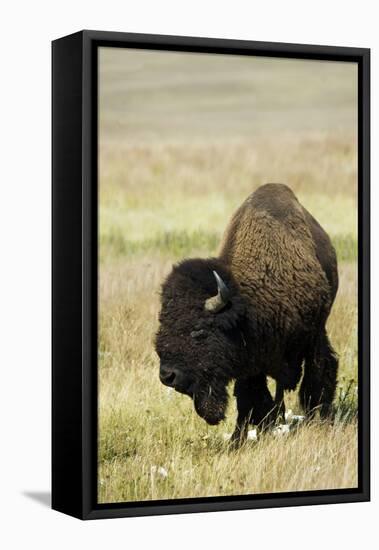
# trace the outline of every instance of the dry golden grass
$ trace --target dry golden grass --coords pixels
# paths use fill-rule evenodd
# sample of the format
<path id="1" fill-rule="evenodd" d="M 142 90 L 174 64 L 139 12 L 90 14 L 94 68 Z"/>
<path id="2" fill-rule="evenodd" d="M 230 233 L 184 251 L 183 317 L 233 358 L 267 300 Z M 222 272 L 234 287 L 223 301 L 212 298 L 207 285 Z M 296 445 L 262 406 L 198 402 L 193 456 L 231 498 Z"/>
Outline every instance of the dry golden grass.
<path id="1" fill-rule="evenodd" d="M 99 393 L 100 397 L 99 500 L 105 502 L 202 496 L 226 495 L 350 487 L 357 486 L 357 436 L 355 420 L 337 419 L 334 426 L 315 422 L 279 439 L 270 434 L 236 452 L 230 452 L 223 436 L 232 431 L 235 418 L 235 405 L 231 399 L 227 420 L 217 427 L 210 427 L 195 414 L 191 400 L 162 386 L 158 378 L 159 363 L 153 349 L 153 340 L 156 329 L 159 304 L 158 290 L 162 279 L 171 267 L 170 261 L 153 257 L 143 261 L 119 262 L 102 277 L 101 284 L 100 360 Z M 341 367 L 339 392 L 346 388 L 351 379 L 356 380 L 356 355 L 355 346 L 356 314 L 354 296 L 350 290 L 355 288 L 355 271 L 353 265 L 347 264 L 341 268 L 341 290 L 329 323 L 329 329 L 334 344 L 340 353 Z M 286 406 L 298 412 L 296 393 L 286 395 Z M 168 473 L 167 479 L 154 472 L 155 467 L 164 467 Z"/>
<path id="2" fill-rule="evenodd" d="M 225 60 L 197 62 L 192 55 L 184 71 L 181 56 L 144 53 L 141 58 L 108 51 L 102 54 L 100 97 L 100 203 L 99 443 L 98 502 L 114 502 L 357 487 L 357 266 L 357 194 L 356 117 L 354 67 L 282 62 L 280 68 L 273 63 L 256 62 L 253 72 L 247 71 L 246 60 L 234 60 L 232 90 L 226 85 L 229 78 Z M 331 235 L 339 258 L 340 288 L 328 324 L 329 336 L 340 357 L 339 385 L 335 402 L 337 414 L 333 424 L 315 421 L 279 438 L 270 433 L 236 451 L 230 451 L 223 435 L 234 430 L 235 404 L 231 398 L 226 421 L 212 428 L 195 414 L 191 400 L 164 387 L 157 378 L 159 365 L 153 344 L 159 309 L 159 288 L 172 264 L 184 257 L 214 255 L 225 227 L 235 208 L 259 185 L 269 182 L 286 182 Z M 285 395 L 287 408 L 300 413 L 295 392 Z"/>
<path id="3" fill-rule="evenodd" d="M 331 426 L 315 423 L 292 432 L 288 435 L 280 437 L 270 434 L 264 435 L 256 442 L 249 442 L 237 451 L 230 452 L 220 430 L 210 431 L 196 419 L 192 410 L 187 410 L 179 403 L 163 408 L 165 415 L 155 415 L 155 407 L 143 416 L 145 422 L 141 423 L 141 405 L 112 421 L 114 433 L 124 439 L 124 444 L 116 449 L 119 454 L 118 460 L 103 461 L 99 470 L 100 502 L 117 502 L 137 500 L 181 498 L 228 495 L 255 494 L 341 488 L 349 488 L 357 485 L 357 452 L 355 423 Z M 127 426 L 131 422 L 141 428 L 136 438 L 135 430 Z M 159 474 L 156 467 L 163 468 L 167 473 L 167 478 Z M 171 413 L 168 421 L 165 413 Z M 113 455 L 115 448 L 108 450 Z M 178 415 L 177 406 L 182 407 Z"/>
<path id="4" fill-rule="evenodd" d="M 191 141 L 183 145 L 153 145 L 137 146 L 122 144 L 118 148 L 105 146 L 101 149 L 100 162 L 100 177 L 103 184 L 100 188 L 100 203 L 101 235 L 103 239 L 120 236 L 131 241 L 141 241 L 169 231 L 185 231 L 189 233 L 198 230 L 223 234 L 226 222 L 234 211 L 249 194 L 260 185 L 270 182 L 283 182 L 288 184 L 307 208 L 316 213 L 320 222 L 332 236 L 350 234 L 356 228 L 356 180 L 357 162 L 354 136 L 330 136 L 326 134 L 286 136 L 283 140 L 256 139 L 247 142 L 203 143 L 195 144 Z M 104 247 L 100 252 L 105 255 L 108 248 Z"/>

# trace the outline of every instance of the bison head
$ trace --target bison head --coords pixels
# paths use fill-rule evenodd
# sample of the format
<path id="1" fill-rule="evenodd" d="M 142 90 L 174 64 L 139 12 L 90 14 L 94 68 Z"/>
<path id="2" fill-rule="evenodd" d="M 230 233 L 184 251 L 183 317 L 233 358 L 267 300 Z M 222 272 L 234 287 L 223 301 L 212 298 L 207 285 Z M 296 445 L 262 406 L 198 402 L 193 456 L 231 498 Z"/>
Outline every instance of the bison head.
<path id="1" fill-rule="evenodd" d="M 188 395 L 193 399 L 196 412 L 210 424 L 216 424 L 224 418 L 227 402 L 227 383 L 240 373 L 245 364 L 246 346 L 244 338 L 245 310 L 244 301 L 230 272 L 219 260 L 202 260 L 194 259 L 185 261 L 175 266 L 163 284 L 161 299 L 160 325 L 156 338 L 156 350 L 160 359 L 160 379 L 162 383 L 184 394 Z"/>

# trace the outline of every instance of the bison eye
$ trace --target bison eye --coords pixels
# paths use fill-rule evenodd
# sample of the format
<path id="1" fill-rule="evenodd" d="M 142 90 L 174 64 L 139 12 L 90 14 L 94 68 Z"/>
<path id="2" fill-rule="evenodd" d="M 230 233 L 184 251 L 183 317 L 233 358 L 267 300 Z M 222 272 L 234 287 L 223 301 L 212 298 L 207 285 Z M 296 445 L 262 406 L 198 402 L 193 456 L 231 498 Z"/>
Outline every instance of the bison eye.
<path id="1" fill-rule="evenodd" d="M 199 330 L 195 330 L 190 333 L 190 336 L 195 339 L 203 339 L 207 337 L 207 334 L 205 330 L 201 329 Z"/>

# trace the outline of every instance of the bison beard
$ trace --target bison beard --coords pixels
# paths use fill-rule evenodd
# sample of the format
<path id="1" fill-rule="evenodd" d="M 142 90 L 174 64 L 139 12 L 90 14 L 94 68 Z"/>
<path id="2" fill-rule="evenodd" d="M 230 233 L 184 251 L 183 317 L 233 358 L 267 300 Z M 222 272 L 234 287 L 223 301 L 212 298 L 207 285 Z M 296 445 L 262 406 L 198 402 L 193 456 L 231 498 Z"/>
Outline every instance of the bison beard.
<path id="1" fill-rule="evenodd" d="M 219 378 L 211 383 L 200 383 L 193 396 L 194 406 L 197 414 L 205 420 L 209 425 L 216 425 L 225 418 L 225 413 L 228 401 L 228 396 L 226 388 L 227 382 L 226 379 L 224 384 Z"/>
<path id="2" fill-rule="evenodd" d="M 234 379 L 238 414 L 233 440 L 244 441 L 248 424 L 266 425 L 275 421 L 275 415 L 284 413 L 283 391 L 295 389 L 304 371 L 300 392 L 300 403 L 308 414 L 313 414 L 316 408 L 323 416 L 330 413 L 335 391 L 338 366 L 337 357 L 327 337 L 326 324 L 338 287 L 338 278 L 336 254 L 328 236 L 315 219 L 302 206 L 289 188 L 280 184 L 266 184 L 250 195 L 233 216 L 226 230 L 218 258 L 186 260 L 174 267 L 162 286 L 160 325 L 156 340 L 156 349 L 161 361 L 160 376 L 162 382 L 192 396 L 196 412 L 211 425 L 224 419 L 228 399 L 227 384 Z M 277 390 L 274 400 L 267 387 L 267 375 L 276 380 Z"/>

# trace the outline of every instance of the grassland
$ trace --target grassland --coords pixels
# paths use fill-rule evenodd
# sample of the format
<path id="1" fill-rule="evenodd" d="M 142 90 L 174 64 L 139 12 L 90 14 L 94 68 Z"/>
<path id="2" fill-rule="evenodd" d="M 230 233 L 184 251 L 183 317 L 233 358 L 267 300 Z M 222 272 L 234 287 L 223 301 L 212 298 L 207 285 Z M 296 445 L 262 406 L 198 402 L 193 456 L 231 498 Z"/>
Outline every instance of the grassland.
<path id="1" fill-rule="evenodd" d="M 231 79 L 224 65 L 218 61 L 210 76 L 209 60 L 199 67 L 192 55 L 185 71 L 176 54 L 171 58 L 159 57 L 158 62 L 142 53 L 142 59 L 104 52 L 100 90 L 99 196 L 100 200 L 99 439 L 99 502 L 106 502 L 244 494 L 352 487 L 357 486 L 357 255 L 355 109 L 353 73 L 344 74 L 338 64 L 334 71 L 322 65 L 322 76 L 303 62 L 300 67 L 287 62 L 281 80 L 275 65 L 257 64 L 246 82 L 246 59 L 233 69 L 233 88 L 216 86 Z M 211 428 L 195 414 L 190 399 L 164 388 L 158 380 L 158 361 L 153 345 L 159 309 L 159 291 L 162 280 L 175 262 L 185 257 L 214 255 L 229 217 L 246 196 L 265 182 L 286 182 L 328 231 L 335 245 L 339 259 L 340 289 L 327 326 L 331 340 L 340 357 L 339 384 L 335 404 L 337 414 L 333 424 L 314 421 L 281 438 L 269 433 L 231 453 L 224 437 L 233 430 L 236 409 L 231 399 L 226 422 Z M 262 93 L 268 78 L 274 86 L 276 79 L 284 84 L 286 95 Z M 299 411 L 295 392 L 286 395 L 286 407 Z M 304 76 L 304 92 L 298 92 L 293 77 Z M 309 120 L 302 117 L 310 101 L 312 105 Z M 325 78 L 331 79 L 333 94 L 329 94 Z M 188 84 L 189 74 L 202 90 Z M 256 124 L 251 129 L 251 116 Z"/>

